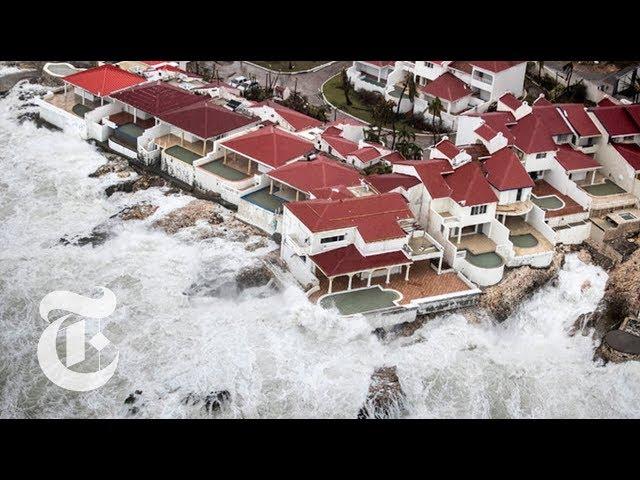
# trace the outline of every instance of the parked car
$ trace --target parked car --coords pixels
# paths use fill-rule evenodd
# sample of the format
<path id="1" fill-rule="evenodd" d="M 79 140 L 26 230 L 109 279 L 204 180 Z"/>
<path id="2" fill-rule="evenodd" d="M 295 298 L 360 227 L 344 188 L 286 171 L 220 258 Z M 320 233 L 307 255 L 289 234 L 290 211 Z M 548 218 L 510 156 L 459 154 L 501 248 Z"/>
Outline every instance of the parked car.
<path id="1" fill-rule="evenodd" d="M 243 92 L 254 86 L 259 85 L 257 81 L 248 79 L 238 85 L 238 89 Z"/>
<path id="2" fill-rule="evenodd" d="M 229 81 L 229 83 L 230 85 L 235 88 L 238 88 L 241 83 L 248 81 L 248 78 L 243 76 L 238 76 Z"/>

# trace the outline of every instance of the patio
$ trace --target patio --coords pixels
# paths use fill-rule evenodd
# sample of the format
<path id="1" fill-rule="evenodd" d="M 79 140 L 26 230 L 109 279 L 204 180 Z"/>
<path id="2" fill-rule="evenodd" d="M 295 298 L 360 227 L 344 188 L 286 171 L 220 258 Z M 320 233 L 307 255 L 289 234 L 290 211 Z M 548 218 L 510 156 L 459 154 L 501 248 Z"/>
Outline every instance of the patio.
<path id="1" fill-rule="evenodd" d="M 386 275 L 372 277 L 371 286 L 378 285 L 384 289 L 392 289 L 402 294 L 401 305 L 407 305 L 414 300 L 467 291 L 472 289 L 458 277 L 457 273 L 453 272 L 439 274 L 431 267 L 429 259 L 412 263 L 410 272 L 409 280 L 405 280 L 405 271 L 390 276 L 389 283 L 386 283 Z M 320 284 L 320 290 L 314 293 L 309 298 L 313 303 L 328 292 L 329 281 L 320 270 L 316 269 Z M 333 277 L 332 292 L 335 293 L 348 290 L 349 280 L 347 276 Z M 368 277 L 361 279 L 358 275 L 352 277 L 352 289 L 367 288 Z"/>
<path id="2" fill-rule="evenodd" d="M 565 204 L 563 206 L 557 209 L 549 209 L 554 206 L 550 204 L 552 200 L 548 200 L 539 207 L 545 210 L 545 216 L 548 218 L 570 215 L 584 212 L 587 210 L 570 197 L 561 193 L 553 187 L 543 180 L 537 180 L 532 191 L 532 201 L 537 204 L 541 197 L 555 196 Z M 559 204 L 554 201 L 555 206 Z"/>
<path id="3" fill-rule="evenodd" d="M 154 143 L 164 150 L 175 145 L 179 145 L 184 148 L 198 154 L 203 157 L 213 149 L 211 142 L 207 142 L 206 148 L 202 141 L 191 142 L 184 140 L 184 139 L 173 134 L 168 134 L 155 138 Z"/>
<path id="4" fill-rule="evenodd" d="M 165 149 L 164 153 L 185 163 L 192 165 L 195 160 L 202 158 L 202 155 L 198 154 L 179 145 L 175 145 Z"/>
<path id="5" fill-rule="evenodd" d="M 242 171 L 232 167 L 223 163 L 223 160 L 219 159 L 199 166 L 199 167 L 206 171 L 224 179 L 233 182 L 244 180 L 251 176 Z"/>
<path id="6" fill-rule="evenodd" d="M 474 233 L 472 234 L 462 235 L 459 242 L 453 237 L 449 239 L 456 246 L 458 250 L 466 250 L 470 252 L 474 255 L 480 255 L 486 253 L 495 252 L 496 248 L 495 242 L 482 233 Z"/>
<path id="7" fill-rule="evenodd" d="M 96 104 L 87 100 L 82 101 L 82 97 L 78 96 L 71 90 L 70 91 L 57 93 L 45 101 L 63 110 L 81 117 L 83 117 L 85 113 L 94 109 L 99 105 Z"/>
<path id="8" fill-rule="evenodd" d="M 547 252 L 554 249 L 553 245 L 546 238 L 546 237 L 522 218 L 518 217 L 511 217 L 506 219 L 505 226 L 510 230 L 510 234 L 509 238 L 512 242 L 516 256 L 521 256 Z"/>
<path id="9" fill-rule="evenodd" d="M 269 188 L 265 186 L 265 188 L 249 194 L 242 197 L 242 199 L 247 201 L 273 213 L 280 213 L 282 210 L 282 205 L 287 201 L 269 193 Z"/>

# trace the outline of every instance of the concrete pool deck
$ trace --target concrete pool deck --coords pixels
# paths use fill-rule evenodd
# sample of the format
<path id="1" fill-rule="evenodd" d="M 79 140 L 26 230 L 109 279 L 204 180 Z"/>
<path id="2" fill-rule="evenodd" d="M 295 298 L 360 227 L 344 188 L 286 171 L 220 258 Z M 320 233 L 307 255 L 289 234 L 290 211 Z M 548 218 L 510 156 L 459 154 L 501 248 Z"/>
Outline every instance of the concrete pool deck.
<path id="1" fill-rule="evenodd" d="M 373 277 L 371 282 L 372 286 L 377 285 L 384 289 L 396 290 L 403 295 L 399 305 L 407 305 L 416 300 L 457 293 L 473 292 L 474 288 L 470 286 L 461 279 L 456 272 L 450 272 L 439 274 L 430 267 L 428 259 L 412 263 L 408 282 L 404 280 L 404 272 L 391 275 L 389 284 L 385 283 L 386 275 Z M 328 292 L 328 279 L 319 272 L 320 290 L 309 296 L 310 301 L 315 302 Z M 337 293 L 348 289 L 348 276 L 341 276 L 333 278 L 332 293 Z M 363 280 L 358 276 L 354 276 L 352 282 L 352 289 L 367 287 L 367 277 Z"/>

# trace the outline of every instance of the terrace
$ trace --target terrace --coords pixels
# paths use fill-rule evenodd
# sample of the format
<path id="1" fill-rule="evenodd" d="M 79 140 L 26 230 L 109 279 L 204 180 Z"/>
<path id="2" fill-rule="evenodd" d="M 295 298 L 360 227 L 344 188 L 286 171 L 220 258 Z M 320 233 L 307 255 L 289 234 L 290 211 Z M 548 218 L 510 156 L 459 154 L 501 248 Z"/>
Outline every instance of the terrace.
<path id="1" fill-rule="evenodd" d="M 414 301 L 444 295 L 467 292 L 473 289 L 454 272 L 443 273 L 439 275 L 432 267 L 429 261 L 420 261 L 412 264 L 409 280 L 405 280 L 405 275 L 402 273 L 394 274 L 389 277 L 389 283 L 386 283 L 386 276 L 382 275 L 371 278 L 371 285 L 368 287 L 368 279 L 353 275 L 351 286 L 353 290 L 349 290 L 349 280 L 347 276 L 334 277 L 332 283 L 332 293 L 348 292 L 344 298 L 348 303 L 362 298 L 363 294 L 353 294 L 361 289 L 368 289 L 377 286 L 381 289 L 379 295 L 373 295 L 374 291 L 366 293 L 365 297 L 372 296 L 371 300 L 366 300 L 362 311 L 369 311 L 374 308 L 368 308 L 373 304 L 377 305 L 385 300 L 388 305 L 390 299 L 386 293 L 380 298 L 384 291 L 397 291 L 402 297 L 396 301 L 401 305 L 407 305 Z M 312 302 L 316 302 L 328 293 L 329 281 L 317 268 L 320 289 L 309 297 Z M 326 296 L 321 303 L 329 302 Z M 340 309 L 337 301 L 336 306 Z"/>
<path id="2" fill-rule="evenodd" d="M 272 213 L 282 213 L 282 205 L 287 202 L 287 200 L 269 193 L 269 187 L 264 188 L 256 191 L 242 197 L 242 199 L 268 211 Z"/>
<path id="3" fill-rule="evenodd" d="M 82 118 L 84 117 L 85 113 L 91 111 L 99 106 L 99 104 L 87 100 L 71 91 L 57 93 L 46 100 L 50 104 L 67 112 L 72 113 Z"/>
<path id="4" fill-rule="evenodd" d="M 553 245 L 548 241 L 544 235 L 528 223 L 523 218 L 517 217 L 510 217 L 505 220 L 505 225 L 510 231 L 509 240 L 512 242 L 514 251 L 516 256 L 522 256 L 548 252 L 554 250 Z"/>
<path id="5" fill-rule="evenodd" d="M 545 216 L 549 218 L 576 214 L 585 212 L 586 209 L 576 202 L 570 197 L 561 193 L 544 180 L 537 180 L 533 189 L 531 201 L 545 211 Z"/>
<path id="6" fill-rule="evenodd" d="M 154 141 L 155 144 L 162 149 L 167 149 L 173 146 L 178 145 L 185 149 L 197 154 L 201 157 L 203 157 L 213 149 L 213 145 L 204 143 L 203 141 L 199 140 L 195 142 L 191 142 L 184 140 L 184 137 L 179 137 L 173 134 L 169 134 L 158 137 Z"/>

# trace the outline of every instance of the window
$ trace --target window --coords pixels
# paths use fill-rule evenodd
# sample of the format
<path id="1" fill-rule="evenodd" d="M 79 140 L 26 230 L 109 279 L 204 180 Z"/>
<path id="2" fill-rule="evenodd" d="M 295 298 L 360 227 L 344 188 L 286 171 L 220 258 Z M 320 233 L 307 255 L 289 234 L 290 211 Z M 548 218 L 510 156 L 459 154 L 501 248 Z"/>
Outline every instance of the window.
<path id="1" fill-rule="evenodd" d="M 444 233 L 445 227 L 443 223 L 442 225 L 441 223 L 440 228 L 441 233 Z"/>
<path id="2" fill-rule="evenodd" d="M 535 158 L 537 159 L 546 158 L 546 153 L 542 152 L 544 153 L 537 153 Z"/>
<path id="3" fill-rule="evenodd" d="M 483 214 L 487 212 L 487 205 L 481 205 L 477 206 L 473 206 L 471 209 L 471 215 L 476 215 Z"/>
<path id="4" fill-rule="evenodd" d="M 434 67 L 433 63 L 429 62 L 425 62 L 425 67 L 428 68 L 432 68 Z"/>
<path id="5" fill-rule="evenodd" d="M 344 240 L 345 236 L 346 235 L 337 235 L 339 236 L 326 237 L 321 239 L 320 242 L 322 244 L 336 242 Z"/>
<path id="6" fill-rule="evenodd" d="M 521 188 L 520 187 L 517 191 L 516 196 L 516 201 L 520 201 L 522 198 L 523 189 Z"/>

